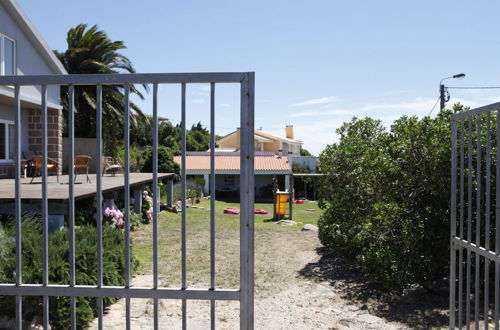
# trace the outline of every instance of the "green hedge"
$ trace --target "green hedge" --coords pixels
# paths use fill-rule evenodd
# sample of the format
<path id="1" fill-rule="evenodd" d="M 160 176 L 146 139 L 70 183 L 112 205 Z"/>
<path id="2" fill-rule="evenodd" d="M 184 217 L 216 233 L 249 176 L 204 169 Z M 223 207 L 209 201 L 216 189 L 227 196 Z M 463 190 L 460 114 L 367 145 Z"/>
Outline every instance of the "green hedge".
<path id="1" fill-rule="evenodd" d="M 394 122 L 389 131 L 382 126 L 381 122 L 370 118 L 360 119 L 355 118 L 338 129 L 340 142 L 327 146 L 320 156 L 320 171 L 326 174 L 320 185 L 320 206 L 325 210 L 319 222 L 319 236 L 323 244 L 355 262 L 359 268 L 373 280 L 391 289 L 403 289 L 406 285 L 418 283 L 429 289 L 433 281 L 447 275 L 449 258 L 449 222 L 451 135 L 451 111 L 443 111 L 434 118 L 425 117 L 421 119 L 404 116 Z M 461 107 L 457 106 L 454 111 L 461 111 Z"/>
<path id="2" fill-rule="evenodd" d="M 25 216 L 22 225 L 22 247 L 23 283 L 42 283 L 42 239 L 40 221 L 39 217 L 33 216 Z M 75 229 L 75 235 L 76 281 L 78 285 L 97 285 L 97 235 L 95 226 L 86 225 Z M 118 230 L 103 227 L 103 277 L 104 285 L 119 286 L 124 285 L 125 260 L 124 255 L 124 234 Z M 53 284 L 69 284 L 69 238 L 67 230 L 62 230 L 49 235 L 49 281 Z M 15 283 L 15 229 L 12 221 L 0 228 L 0 283 Z M 50 297 L 50 321 L 52 328 L 59 329 L 70 328 L 69 297 Z M 80 328 L 92 320 L 97 314 L 97 298 L 81 298 L 77 299 L 77 323 Z M 23 310 L 23 319 L 30 323 L 34 315 L 41 315 L 42 297 L 24 297 Z M 14 318 L 15 310 L 11 300 L 3 296 L 0 300 L 0 316 Z M 104 305 L 108 306 L 114 302 L 116 298 L 104 298 Z M 137 262 L 133 258 L 132 265 L 134 271 L 137 267 Z"/>

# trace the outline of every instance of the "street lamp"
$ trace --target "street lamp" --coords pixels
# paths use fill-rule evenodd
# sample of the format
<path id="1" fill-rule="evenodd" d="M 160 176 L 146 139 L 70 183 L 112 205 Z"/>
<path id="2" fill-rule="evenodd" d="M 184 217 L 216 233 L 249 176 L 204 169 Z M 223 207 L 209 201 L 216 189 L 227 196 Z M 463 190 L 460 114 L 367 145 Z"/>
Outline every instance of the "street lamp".
<path id="1" fill-rule="evenodd" d="M 445 87 L 442 82 L 445 80 L 450 79 L 461 79 L 465 78 L 466 75 L 463 73 L 459 73 L 461 74 L 456 74 L 452 76 L 441 79 L 440 84 L 440 108 L 441 112 L 443 110 L 445 106 L 445 102 L 449 100 L 445 100 Z"/>

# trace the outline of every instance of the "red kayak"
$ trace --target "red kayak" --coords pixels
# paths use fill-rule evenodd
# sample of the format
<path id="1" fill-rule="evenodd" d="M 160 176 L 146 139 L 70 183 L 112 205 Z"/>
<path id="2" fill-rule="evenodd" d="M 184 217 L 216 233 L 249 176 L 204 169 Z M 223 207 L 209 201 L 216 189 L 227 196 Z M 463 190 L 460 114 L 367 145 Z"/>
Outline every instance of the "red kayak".
<path id="1" fill-rule="evenodd" d="M 253 213 L 258 214 L 268 214 L 268 211 L 263 209 L 257 209 L 253 211 L 255 212 Z"/>
<path id="2" fill-rule="evenodd" d="M 294 200 L 293 203 L 296 204 L 304 204 L 304 200 Z"/>
<path id="3" fill-rule="evenodd" d="M 234 214 L 236 215 L 240 213 L 240 212 L 238 208 L 226 207 L 223 212 L 226 214 Z"/>

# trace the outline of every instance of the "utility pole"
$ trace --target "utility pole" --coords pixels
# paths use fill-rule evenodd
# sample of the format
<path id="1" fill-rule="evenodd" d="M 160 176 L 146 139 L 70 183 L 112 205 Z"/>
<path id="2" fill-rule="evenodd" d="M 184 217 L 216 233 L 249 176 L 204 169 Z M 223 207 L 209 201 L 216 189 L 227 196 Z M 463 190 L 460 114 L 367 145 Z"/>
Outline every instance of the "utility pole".
<path id="1" fill-rule="evenodd" d="M 443 111 L 445 107 L 445 86 L 442 84 L 440 84 L 440 111 Z"/>
<path id="2" fill-rule="evenodd" d="M 445 86 L 443 85 L 443 81 L 449 79 L 461 79 L 465 78 L 465 74 L 464 73 L 460 73 L 452 76 L 441 79 L 440 84 L 440 109 L 441 111 L 444 110 L 446 101 L 445 98 Z"/>

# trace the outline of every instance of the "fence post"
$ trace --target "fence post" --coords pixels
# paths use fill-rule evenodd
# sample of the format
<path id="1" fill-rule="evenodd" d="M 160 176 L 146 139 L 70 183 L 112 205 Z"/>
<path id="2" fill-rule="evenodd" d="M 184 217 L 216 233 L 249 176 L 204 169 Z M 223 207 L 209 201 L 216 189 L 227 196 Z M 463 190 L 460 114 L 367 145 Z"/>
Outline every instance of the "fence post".
<path id="1" fill-rule="evenodd" d="M 241 111 L 240 160 L 241 164 L 240 185 L 240 201 L 241 205 L 240 222 L 240 288 L 241 293 L 240 302 L 240 329 L 248 330 L 254 328 L 254 217 L 253 213 L 254 201 L 254 73 L 247 73 L 244 80 L 241 83 Z"/>

